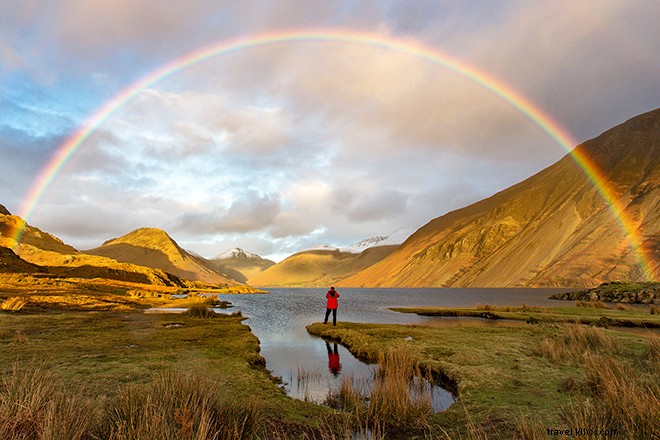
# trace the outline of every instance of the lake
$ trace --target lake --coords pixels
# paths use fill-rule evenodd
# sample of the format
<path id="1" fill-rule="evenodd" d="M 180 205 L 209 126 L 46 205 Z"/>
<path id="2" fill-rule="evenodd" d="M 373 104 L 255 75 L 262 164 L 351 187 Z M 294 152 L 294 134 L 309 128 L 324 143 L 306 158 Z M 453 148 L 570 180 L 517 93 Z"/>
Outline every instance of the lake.
<path id="1" fill-rule="evenodd" d="M 271 288 L 269 294 L 229 295 L 218 295 L 219 299 L 229 301 L 248 318 L 245 322 L 260 340 L 261 354 L 266 359 L 267 367 L 274 375 L 282 378 L 286 392 L 296 398 L 322 403 L 331 389 L 337 389 L 344 377 L 369 380 L 373 375 L 374 367 L 358 360 L 342 346 L 330 343 L 308 334 L 305 328 L 308 324 L 323 321 L 326 301 L 325 296 L 327 288 Z M 470 307 L 478 304 L 547 306 L 572 305 L 574 301 L 559 301 L 547 299 L 554 293 L 566 291 L 572 289 L 434 288 L 403 289 L 399 288 L 347 288 L 338 290 L 340 294 L 338 313 L 338 321 L 369 323 L 419 324 L 426 325 L 502 325 L 496 321 L 454 318 L 425 317 L 389 311 L 389 307 L 440 306 L 449 307 Z M 433 405 L 436 412 L 445 409 L 455 401 L 448 391 L 434 387 Z"/>

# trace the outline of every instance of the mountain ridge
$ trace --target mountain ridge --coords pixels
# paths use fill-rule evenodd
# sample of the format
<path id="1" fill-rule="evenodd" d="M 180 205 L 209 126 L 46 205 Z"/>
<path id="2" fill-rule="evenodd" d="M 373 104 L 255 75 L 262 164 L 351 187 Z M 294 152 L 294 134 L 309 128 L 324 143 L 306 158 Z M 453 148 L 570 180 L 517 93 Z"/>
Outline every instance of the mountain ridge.
<path id="1" fill-rule="evenodd" d="M 121 262 L 134 264 L 163 270 L 167 272 L 186 279 L 212 284 L 235 285 L 240 283 L 217 271 L 209 261 L 186 251 L 180 246 L 163 230 L 156 228 L 144 228 L 134 230 L 120 237 L 107 240 L 99 247 L 83 251 L 84 254 L 95 255 L 111 258 Z"/>
<path id="2" fill-rule="evenodd" d="M 490 197 L 432 220 L 414 233 L 390 256 L 359 273 L 336 283 L 345 286 L 419 287 L 424 286 L 449 287 L 493 287 L 590 286 L 617 279 L 637 280 L 643 277 L 632 251 L 626 248 L 627 238 L 595 186 L 568 154 L 551 166 L 522 181 Z M 625 122 L 576 147 L 578 153 L 587 154 L 601 168 L 613 194 L 625 208 L 624 215 L 636 220 L 636 228 L 645 237 L 646 245 L 657 251 L 659 204 L 658 173 L 660 108 Z M 657 277 L 657 262 L 652 269 Z"/>

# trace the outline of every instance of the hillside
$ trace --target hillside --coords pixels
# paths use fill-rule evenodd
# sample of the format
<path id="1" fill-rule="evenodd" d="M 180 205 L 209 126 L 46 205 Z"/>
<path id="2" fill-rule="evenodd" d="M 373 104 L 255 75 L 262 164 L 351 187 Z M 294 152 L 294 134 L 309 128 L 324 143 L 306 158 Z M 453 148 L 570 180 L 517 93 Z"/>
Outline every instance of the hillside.
<path id="1" fill-rule="evenodd" d="M 99 247 L 84 251 L 85 254 L 111 258 L 120 262 L 129 263 L 162 270 L 182 278 L 212 284 L 235 285 L 239 283 L 221 274 L 206 260 L 190 253 L 181 248 L 166 232 L 155 228 L 140 228 L 125 235 L 105 242 Z"/>
<path id="2" fill-rule="evenodd" d="M 20 217 L 8 214 L 0 214 L 0 267 L 4 267 L 3 272 L 18 273 L 30 273 L 41 272 L 60 277 L 70 277 L 91 279 L 96 278 L 103 278 L 126 282 L 181 287 L 191 287 L 193 283 L 163 271 L 127 263 L 121 263 L 109 258 L 82 254 L 74 248 L 64 243 L 58 238 L 35 227 L 26 224 Z M 15 232 L 17 228 L 25 226 L 20 244 L 15 242 Z"/>
<path id="3" fill-rule="evenodd" d="M 389 255 L 398 246 L 394 245 L 369 248 L 359 254 L 344 252 L 337 250 L 313 250 L 301 252 L 293 255 L 248 280 L 248 285 L 259 286 L 283 287 L 316 286 L 329 286 L 374 264 Z"/>
<path id="4" fill-rule="evenodd" d="M 0 247 L 0 273 L 37 273 L 46 271 L 44 268 L 30 263 L 22 259 L 10 249 L 5 247 Z"/>
<path id="5" fill-rule="evenodd" d="M 235 248 L 219 255 L 212 259 L 208 260 L 217 271 L 239 282 L 245 283 L 249 279 L 255 277 L 262 272 L 275 264 L 272 260 L 262 258 L 258 255 L 245 251 L 239 248 Z"/>
<path id="6" fill-rule="evenodd" d="M 484 200 L 434 219 L 417 231 L 387 258 L 360 272 L 337 283 L 343 286 L 436 286 L 440 287 L 591 286 L 614 280 L 640 281 L 644 279 L 637 257 L 627 245 L 628 239 L 598 190 L 570 156 L 566 156 L 558 162 L 526 180 Z M 660 108 L 632 119 L 577 147 L 579 151 L 585 153 L 602 170 L 610 188 L 650 252 L 654 274 L 658 278 L 660 195 L 658 164 L 660 160 Z"/>

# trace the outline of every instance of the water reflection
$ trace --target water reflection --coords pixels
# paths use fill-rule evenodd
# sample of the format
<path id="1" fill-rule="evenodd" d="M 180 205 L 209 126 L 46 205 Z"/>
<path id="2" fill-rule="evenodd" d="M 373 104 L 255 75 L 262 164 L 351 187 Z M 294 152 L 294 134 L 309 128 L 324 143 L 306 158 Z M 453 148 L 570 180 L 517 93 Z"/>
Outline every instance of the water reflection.
<path id="1" fill-rule="evenodd" d="M 338 351 L 338 347 L 337 342 L 333 343 L 335 349 L 331 349 L 329 342 L 325 342 L 328 355 L 328 369 L 334 377 L 338 377 L 342 366 L 340 362 L 340 356 Z"/>
<path id="2" fill-rule="evenodd" d="M 305 326 L 321 320 L 326 305 L 324 296 L 319 294 L 320 289 L 306 288 L 290 289 L 278 288 L 265 295 L 218 295 L 219 299 L 229 301 L 248 318 L 245 322 L 260 341 L 261 353 L 266 360 L 268 369 L 283 380 L 286 392 L 293 397 L 323 403 L 327 398 L 330 390 L 338 390 L 344 377 L 355 381 L 374 380 L 375 366 L 366 364 L 358 360 L 342 345 L 336 344 L 336 354 L 341 366 L 334 374 L 330 365 L 328 345 L 335 356 L 335 346 L 306 332 Z M 548 300 L 548 296 L 561 289 L 342 289 L 342 320 L 367 323 L 428 324 L 432 322 L 438 322 L 438 318 L 391 312 L 387 307 L 408 306 L 472 306 L 476 304 L 517 305 L 524 303 L 530 305 L 560 305 L 568 302 Z M 448 407 L 453 401 L 451 393 L 439 387 L 433 387 L 434 402 L 444 402 L 433 406 L 436 411 Z"/>

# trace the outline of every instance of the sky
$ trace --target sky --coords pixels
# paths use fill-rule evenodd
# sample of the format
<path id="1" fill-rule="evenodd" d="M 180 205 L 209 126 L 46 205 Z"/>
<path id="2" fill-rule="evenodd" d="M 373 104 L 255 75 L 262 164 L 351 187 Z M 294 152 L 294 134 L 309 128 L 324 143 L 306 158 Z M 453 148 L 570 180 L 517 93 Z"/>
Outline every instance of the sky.
<path id="1" fill-rule="evenodd" d="M 57 153 L 104 105 L 147 76 L 200 49 L 286 32 L 364 35 L 385 43 L 373 46 L 356 40 L 308 39 L 248 46 L 191 64 L 142 87 L 98 123 L 45 189 L 26 217 L 29 223 L 80 249 L 89 249 L 143 226 L 165 229 L 182 247 L 209 258 L 236 246 L 277 261 L 300 250 L 324 244 L 340 247 L 401 229 L 413 231 L 432 219 L 475 202 L 527 178 L 562 158 L 567 151 L 530 117 L 470 77 L 397 47 L 415 47 L 450 58 L 510 87 L 533 104 L 578 144 L 632 117 L 658 107 L 660 100 L 660 3 L 654 0 L 546 0 L 460 1 L 456 0 L 348 1 L 304 0 L 259 1 L 197 0 L 0 0 L 0 204 L 21 215 L 31 190 Z"/>

